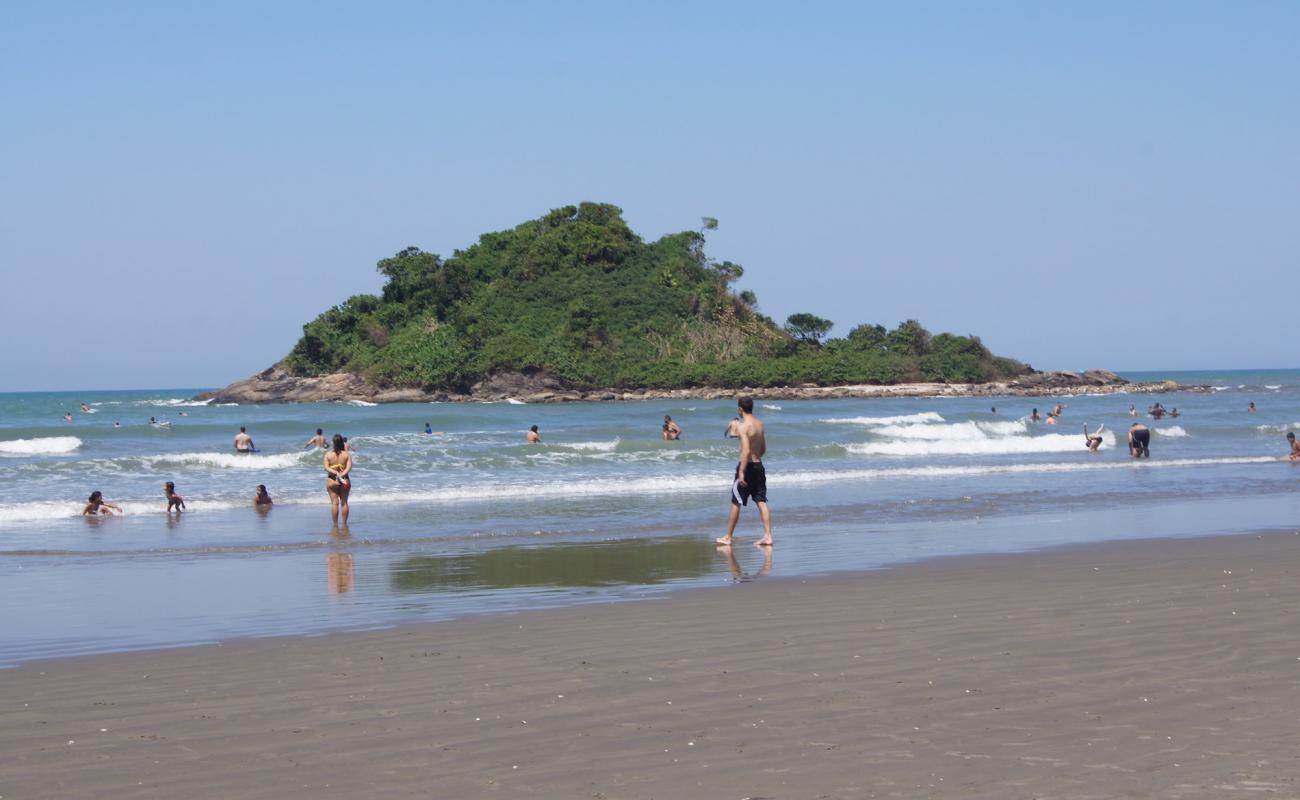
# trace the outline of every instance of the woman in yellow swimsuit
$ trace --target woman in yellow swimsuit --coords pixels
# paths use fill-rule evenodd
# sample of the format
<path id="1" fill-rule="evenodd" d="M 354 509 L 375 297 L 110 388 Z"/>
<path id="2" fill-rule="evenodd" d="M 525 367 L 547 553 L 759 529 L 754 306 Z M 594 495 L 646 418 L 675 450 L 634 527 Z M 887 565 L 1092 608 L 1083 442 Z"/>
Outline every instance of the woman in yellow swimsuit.
<path id="1" fill-rule="evenodd" d="M 349 514 L 348 498 L 351 487 L 350 473 L 353 465 L 352 453 L 346 449 L 344 438 L 337 434 L 333 438 L 332 449 L 324 455 L 324 465 L 327 476 L 326 488 L 331 502 L 331 514 L 334 524 L 338 525 L 341 510 L 343 526 L 347 526 Z"/>

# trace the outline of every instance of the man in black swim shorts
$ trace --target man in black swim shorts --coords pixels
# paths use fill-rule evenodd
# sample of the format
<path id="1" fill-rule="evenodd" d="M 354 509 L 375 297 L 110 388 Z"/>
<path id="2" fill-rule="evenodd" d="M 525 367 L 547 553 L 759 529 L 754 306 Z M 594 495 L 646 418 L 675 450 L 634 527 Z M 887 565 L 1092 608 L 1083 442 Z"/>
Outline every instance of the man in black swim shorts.
<path id="1" fill-rule="evenodd" d="M 732 485 L 731 502 L 726 535 L 715 540 L 719 545 L 728 546 L 732 544 L 734 530 L 738 521 L 740 510 L 752 497 L 760 513 L 764 528 L 764 536 L 756 544 L 760 546 L 772 546 L 771 517 L 767 502 L 765 472 L 762 459 L 765 454 L 765 433 L 763 423 L 752 414 L 753 398 L 743 397 L 737 401 L 741 417 L 737 430 L 740 443 L 740 459 L 735 471 L 735 479 Z"/>
<path id="2" fill-rule="evenodd" d="M 1135 458 L 1149 457 L 1150 429 L 1142 423 L 1133 423 L 1129 431 L 1129 443 L 1130 455 Z"/>

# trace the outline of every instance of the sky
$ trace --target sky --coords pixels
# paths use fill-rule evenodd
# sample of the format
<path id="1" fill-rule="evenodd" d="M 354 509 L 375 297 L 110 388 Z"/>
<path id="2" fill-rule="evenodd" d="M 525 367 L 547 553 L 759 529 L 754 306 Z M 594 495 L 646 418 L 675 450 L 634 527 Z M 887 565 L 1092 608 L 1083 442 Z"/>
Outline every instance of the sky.
<path id="1" fill-rule="evenodd" d="M 1300 367 L 1294 340 L 1300 187 L 1300 3 L 759 2 L 139 3 L 8 3 L 0 11 L 0 391 L 218 386 L 268 367 L 290 350 L 306 321 L 351 295 L 380 289 L 375 262 L 411 245 L 444 255 L 558 207 L 583 201 L 616 203 L 643 239 L 699 227 L 702 215 L 720 219 L 706 251 L 747 269 L 737 288 L 755 291 L 761 311 L 778 320 L 805 310 L 835 321 L 835 336 L 859 324 L 919 319 L 930 331 L 979 335 L 992 350 L 1044 369 L 1163 369 Z"/>

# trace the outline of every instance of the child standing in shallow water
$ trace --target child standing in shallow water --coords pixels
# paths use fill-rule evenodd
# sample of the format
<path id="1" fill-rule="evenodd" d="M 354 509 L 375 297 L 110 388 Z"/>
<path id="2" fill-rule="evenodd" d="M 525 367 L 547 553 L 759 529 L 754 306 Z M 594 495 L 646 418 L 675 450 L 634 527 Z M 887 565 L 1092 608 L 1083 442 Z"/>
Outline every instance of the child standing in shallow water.
<path id="1" fill-rule="evenodd" d="M 175 487 L 174 482 L 169 481 L 164 484 L 165 494 L 168 501 L 167 512 L 169 513 L 174 510 L 179 512 L 185 509 L 184 499 L 175 492 Z"/>

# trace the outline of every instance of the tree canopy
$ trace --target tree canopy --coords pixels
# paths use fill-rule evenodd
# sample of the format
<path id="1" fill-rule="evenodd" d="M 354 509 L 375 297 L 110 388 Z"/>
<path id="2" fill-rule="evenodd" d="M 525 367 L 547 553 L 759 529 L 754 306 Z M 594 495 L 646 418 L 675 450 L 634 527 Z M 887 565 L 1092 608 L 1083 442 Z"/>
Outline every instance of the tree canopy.
<path id="1" fill-rule="evenodd" d="M 670 234 L 647 244 L 626 225 L 620 209 L 609 204 L 586 203 L 557 209 L 512 229 L 482 235 L 477 243 L 445 259 L 412 246 L 378 262 L 377 269 L 387 279 L 380 295 L 354 295 L 305 325 L 301 338 L 283 362 L 290 373 L 305 376 L 354 371 L 377 385 L 462 390 L 491 375 L 504 372 L 545 373 L 574 388 L 644 388 L 770 386 L 799 384 L 888 383 L 920 379 L 957 382 L 987 381 L 1027 372 L 1025 364 L 992 356 L 976 337 L 932 335 L 912 319 L 887 332 L 882 326 L 859 325 L 844 339 L 826 339 L 833 323 L 809 313 L 791 315 L 784 330 L 758 311 L 755 293 L 731 288 L 745 274 L 742 265 L 711 259 L 704 254 L 705 232 L 717 228 L 717 220 L 706 216 L 700 229 Z"/>

